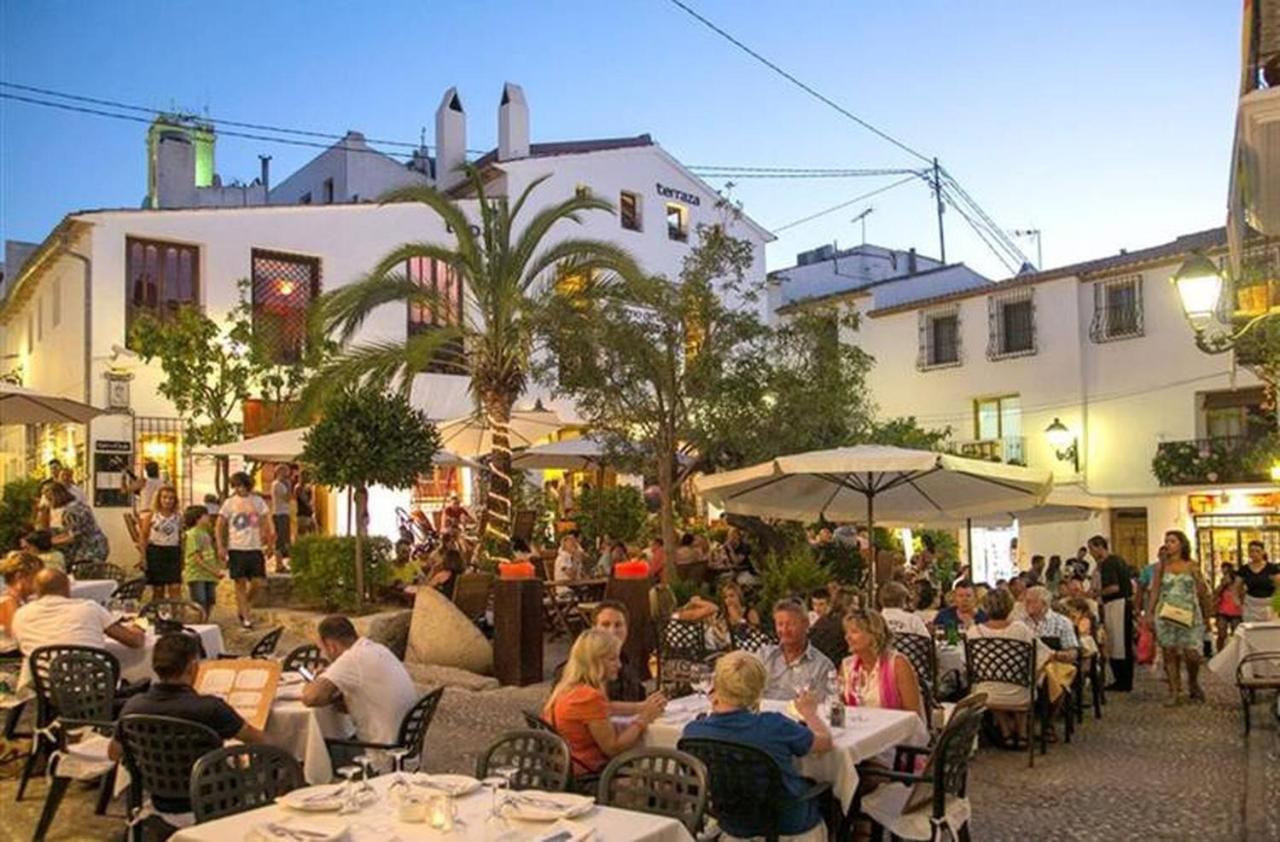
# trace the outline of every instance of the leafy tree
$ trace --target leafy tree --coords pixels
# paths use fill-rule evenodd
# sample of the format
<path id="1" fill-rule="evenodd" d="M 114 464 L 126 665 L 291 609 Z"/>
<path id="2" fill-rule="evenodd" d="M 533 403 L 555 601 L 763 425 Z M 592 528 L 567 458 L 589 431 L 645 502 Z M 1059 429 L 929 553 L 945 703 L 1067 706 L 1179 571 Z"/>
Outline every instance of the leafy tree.
<path id="1" fill-rule="evenodd" d="M 379 386 L 365 385 L 334 395 L 326 402 L 323 416 L 306 435 L 301 459 L 311 465 L 316 481 L 324 485 L 353 491 L 356 506 L 355 580 L 358 606 L 365 595 L 363 554 L 368 515 L 368 487 L 374 485 L 397 489 L 410 487 L 420 474 L 431 471 L 433 457 L 440 445 L 439 433 L 422 411 L 412 408 L 404 395 L 385 393 Z"/>
<path id="2" fill-rule="evenodd" d="M 639 540 L 643 533 L 648 519 L 647 507 L 640 491 L 630 486 L 618 486 L 611 488 L 600 488 L 584 489 L 577 497 L 575 508 L 575 521 L 587 542 L 587 546 L 595 546 L 597 541 L 606 537 L 612 540 L 632 544 Z"/>
<path id="3" fill-rule="evenodd" d="M 581 223 L 585 213 L 612 211 L 610 204 L 595 197 L 576 195 L 521 218 L 528 200 L 547 177 L 536 179 L 514 200 L 487 194 L 484 179 L 473 167 L 465 168 L 479 217 L 476 231 L 462 204 L 427 186 L 399 189 L 382 196 L 382 203 L 411 203 L 426 206 L 445 222 L 455 241 L 405 243 L 386 254 L 362 280 L 324 294 L 316 310 L 316 328 L 322 335 L 335 337 L 344 347 L 304 395 L 304 410 L 319 407 L 328 391 L 364 381 L 409 393 L 415 375 L 434 361 L 467 376 L 479 409 L 493 430 L 492 473 L 484 521 L 500 556 L 509 553 L 511 512 L 509 426 L 512 407 L 528 385 L 536 328 L 558 276 L 601 281 L 614 273 L 638 276 L 639 270 L 625 250 L 607 242 L 584 238 L 563 238 L 548 245 L 549 234 L 563 222 Z M 403 273 L 407 260 L 427 258 L 446 264 L 460 281 L 467 304 L 451 323 L 398 340 L 352 344 L 355 334 L 371 312 L 390 302 L 422 307 L 437 313 L 451 313 L 448 297 L 417 283 Z"/>

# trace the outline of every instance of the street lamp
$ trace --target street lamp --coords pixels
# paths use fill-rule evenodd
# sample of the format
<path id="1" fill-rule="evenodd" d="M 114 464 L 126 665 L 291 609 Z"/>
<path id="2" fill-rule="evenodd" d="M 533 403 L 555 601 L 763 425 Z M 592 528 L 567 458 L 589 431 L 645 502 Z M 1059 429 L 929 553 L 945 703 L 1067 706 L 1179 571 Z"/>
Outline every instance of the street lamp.
<path id="1" fill-rule="evenodd" d="M 1223 295 L 1232 295 L 1232 286 L 1211 260 L 1199 252 L 1192 252 L 1171 279 L 1177 291 L 1183 313 L 1194 333 L 1197 347 L 1205 353 L 1216 354 L 1233 350 L 1238 340 L 1264 319 L 1275 316 L 1276 312 L 1265 312 L 1253 318 L 1234 331 L 1226 327 L 1210 333 L 1209 328 L 1215 322 L 1223 304 Z"/>
<path id="2" fill-rule="evenodd" d="M 1078 440 L 1062 422 L 1056 416 L 1052 423 L 1044 430 L 1050 444 L 1054 448 L 1056 457 L 1062 461 L 1070 461 L 1076 474 L 1080 471 L 1078 455 Z"/>

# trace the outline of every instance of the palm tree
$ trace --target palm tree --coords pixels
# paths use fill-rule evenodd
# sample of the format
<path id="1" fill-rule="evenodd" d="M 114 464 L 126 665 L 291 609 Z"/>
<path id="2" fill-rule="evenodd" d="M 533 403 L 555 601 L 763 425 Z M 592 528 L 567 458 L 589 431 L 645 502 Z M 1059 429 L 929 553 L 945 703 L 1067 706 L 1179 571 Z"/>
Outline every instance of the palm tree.
<path id="1" fill-rule="evenodd" d="M 549 176 L 535 179 L 512 204 L 505 196 L 488 196 L 480 172 L 468 165 L 463 170 L 474 191 L 480 222 L 477 232 L 460 204 L 432 187 L 408 187 L 391 191 L 381 198 L 381 204 L 419 203 L 433 210 L 446 224 L 454 243 L 414 242 L 402 244 L 385 255 L 367 275 L 355 282 L 322 295 L 313 313 L 314 329 L 341 342 L 342 349 L 312 381 L 302 402 L 303 413 L 313 414 L 331 391 L 353 382 L 370 382 L 409 393 L 415 375 L 434 362 L 470 377 L 470 389 L 492 432 L 491 478 L 485 512 L 486 533 L 498 542 L 494 550 L 500 558 L 509 552 L 511 522 L 509 424 L 512 408 L 528 384 L 538 325 L 559 278 L 589 279 L 595 285 L 615 276 L 639 277 L 639 268 L 626 250 L 607 242 L 586 238 L 563 238 L 547 245 L 551 230 L 564 221 L 581 224 L 583 213 L 614 210 L 608 202 L 583 194 L 541 208 L 519 229 L 516 224 L 531 195 Z M 450 303 L 435 289 L 426 288 L 404 274 L 408 259 L 427 258 L 447 265 L 461 282 L 464 302 L 461 317 L 432 330 L 411 334 L 406 340 L 350 344 L 364 320 L 381 305 L 400 302 L 447 314 Z"/>

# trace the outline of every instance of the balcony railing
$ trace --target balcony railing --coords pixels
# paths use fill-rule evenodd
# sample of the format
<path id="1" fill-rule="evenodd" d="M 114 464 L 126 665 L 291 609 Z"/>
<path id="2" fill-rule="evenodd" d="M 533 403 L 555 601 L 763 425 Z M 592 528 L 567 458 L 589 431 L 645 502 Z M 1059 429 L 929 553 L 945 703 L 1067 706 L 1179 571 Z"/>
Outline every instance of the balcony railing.
<path id="1" fill-rule="evenodd" d="M 1151 469 L 1162 486 L 1269 482 L 1271 465 L 1280 457 L 1280 433 L 1273 432 L 1260 435 L 1209 438 L 1159 443 Z"/>
<path id="2" fill-rule="evenodd" d="M 1022 465 L 1026 465 L 1024 450 L 1024 439 L 1020 437 L 1005 437 L 1007 438 L 969 441 L 952 443 L 951 448 L 957 455 L 994 462 Z"/>

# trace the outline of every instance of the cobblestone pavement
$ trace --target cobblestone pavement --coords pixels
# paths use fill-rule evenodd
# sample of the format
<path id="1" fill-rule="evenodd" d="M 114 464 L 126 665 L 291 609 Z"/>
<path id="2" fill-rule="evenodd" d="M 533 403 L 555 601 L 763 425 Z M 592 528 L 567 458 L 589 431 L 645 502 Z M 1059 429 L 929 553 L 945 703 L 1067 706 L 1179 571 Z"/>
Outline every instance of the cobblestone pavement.
<path id="1" fill-rule="evenodd" d="M 1153 674 L 1143 672 L 1133 695 L 1111 694 L 1101 722 L 1088 717 L 1070 745 L 1051 745 L 1047 756 L 1037 756 L 1034 770 L 1027 769 L 1025 754 L 984 749 L 972 766 L 970 788 L 974 813 L 972 837 L 980 842 L 1007 840 L 1246 840 L 1244 805 L 1247 767 L 1266 780 L 1252 789 L 1265 797 L 1264 818 L 1248 839 L 1280 839 L 1280 744 L 1274 723 L 1260 704 L 1255 710 L 1252 760 L 1244 742 L 1235 690 L 1209 681 L 1209 703 L 1173 709 L 1163 708 L 1164 686 Z M 426 741 L 425 768 L 430 771 L 472 772 L 478 752 L 500 731 L 522 726 L 520 710 L 536 708 L 548 688 L 542 685 L 528 688 L 509 688 L 480 694 L 457 690 L 447 691 Z M 122 808 L 116 803 L 107 819 L 92 815 L 93 790 L 72 788 L 47 839 L 51 841 L 119 838 Z M 34 783 L 22 804 L 14 805 L 15 782 L 0 780 L 0 839 L 28 840 L 45 793 L 44 781 Z M 563 646 L 555 646 L 545 659 L 550 666 L 563 657 Z"/>

